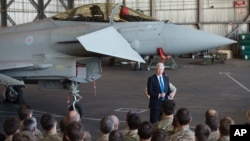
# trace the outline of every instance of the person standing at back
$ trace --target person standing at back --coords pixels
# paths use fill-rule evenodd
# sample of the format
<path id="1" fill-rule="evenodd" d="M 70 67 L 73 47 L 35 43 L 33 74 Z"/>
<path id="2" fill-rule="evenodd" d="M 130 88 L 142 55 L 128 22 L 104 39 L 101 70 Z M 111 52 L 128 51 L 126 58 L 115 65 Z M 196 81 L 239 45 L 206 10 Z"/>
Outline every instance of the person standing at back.
<path id="1" fill-rule="evenodd" d="M 158 63 L 156 66 L 156 70 L 155 74 L 149 77 L 147 83 L 147 90 L 150 97 L 149 103 L 150 113 L 150 121 L 152 124 L 160 120 L 160 119 L 162 112 L 162 104 L 168 97 L 168 96 L 171 92 L 169 84 L 169 78 L 165 75 L 163 75 L 164 69 L 165 67 L 163 63 Z"/>

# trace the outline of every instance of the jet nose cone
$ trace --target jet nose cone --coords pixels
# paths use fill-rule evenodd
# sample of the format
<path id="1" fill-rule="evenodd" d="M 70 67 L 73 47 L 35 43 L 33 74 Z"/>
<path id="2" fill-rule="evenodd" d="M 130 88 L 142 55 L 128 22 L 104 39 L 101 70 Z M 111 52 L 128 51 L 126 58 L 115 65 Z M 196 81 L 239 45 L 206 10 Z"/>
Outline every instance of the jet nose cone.
<path id="1" fill-rule="evenodd" d="M 236 41 L 214 34 L 208 32 L 195 29 L 178 25 L 170 24 L 165 24 L 164 28 L 163 30 L 166 42 L 166 50 L 167 52 L 171 52 L 173 54 L 179 54 L 190 53 L 213 48 L 216 48 L 236 43 Z"/>

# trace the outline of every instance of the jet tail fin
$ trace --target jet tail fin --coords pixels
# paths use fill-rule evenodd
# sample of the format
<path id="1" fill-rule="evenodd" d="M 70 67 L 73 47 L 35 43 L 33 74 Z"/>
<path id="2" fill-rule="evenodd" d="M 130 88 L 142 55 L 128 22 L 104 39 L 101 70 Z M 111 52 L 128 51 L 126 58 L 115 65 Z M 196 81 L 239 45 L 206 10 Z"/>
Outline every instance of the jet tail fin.
<path id="1" fill-rule="evenodd" d="M 115 28 L 111 26 L 112 27 L 105 28 L 101 30 L 97 31 L 78 37 L 77 38 L 79 41 L 87 51 L 93 52 L 110 56 L 136 61 L 145 63 L 145 62 L 141 56 L 134 50 L 132 48 L 128 42 L 120 34 Z"/>

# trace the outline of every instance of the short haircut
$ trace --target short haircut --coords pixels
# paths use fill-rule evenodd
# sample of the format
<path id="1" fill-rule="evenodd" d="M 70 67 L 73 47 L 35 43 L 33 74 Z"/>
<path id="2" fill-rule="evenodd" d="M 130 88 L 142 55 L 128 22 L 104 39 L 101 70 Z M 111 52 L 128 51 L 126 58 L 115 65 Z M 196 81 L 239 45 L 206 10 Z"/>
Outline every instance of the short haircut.
<path id="1" fill-rule="evenodd" d="M 165 66 L 163 63 L 157 63 L 156 68 L 158 68 L 162 67 L 164 70 Z"/>
<path id="2" fill-rule="evenodd" d="M 153 133 L 153 127 L 152 123 L 148 122 L 149 121 L 145 121 L 141 123 L 138 128 L 138 134 L 141 140 L 142 139 L 147 139 L 151 138 L 151 137 Z"/>
<path id="3" fill-rule="evenodd" d="M 168 140 L 167 133 L 164 129 L 157 129 L 153 131 L 153 135 L 152 136 L 151 141 L 167 141 Z"/>
<path id="4" fill-rule="evenodd" d="M 217 130 L 219 127 L 219 121 L 217 117 L 213 116 L 211 117 L 206 118 L 206 119 L 205 123 L 210 127 L 211 131 L 217 131 Z"/>
<path id="5" fill-rule="evenodd" d="M 113 119 L 109 116 L 102 118 L 100 122 L 100 131 L 105 134 L 106 134 L 110 133 L 113 129 L 114 128 L 114 124 Z"/>
<path id="6" fill-rule="evenodd" d="M 41 116 L 40 123 L 41 125 L 44 130 L 49 131 L 52 129 L 53 129 L 53 128 L 55 125 L 56 120 L 55 119 L 53 115 L 49 114 L 44 114 Z"/>
<path id="7" fill-rule="evenodd" d="M 109 137 L 109 141 L 124 141 L 124 136 L 121 131 L 117 130 L 114 130 L 110 132 Z"/>
<path id="8" fill-rule="evenodd" d="M 72 122 L 68 124 L 66 131 L 66 134 L 68 138 L 72 141 L 78 141 L 83 139 L 84 132 L 82 124 L 78 121 L 72 121 Z"/>
<path id="9" fill-rule="evenodd" d="M 114 123 L 114 130 L 118 130 L 119 128 L 119 120 L 117 116 L 115 115 L 110 115 L 110 116 L 112 119 Z"/>
<path id="10" fill-rule="evenodd" d="M 33 113 L 31 112 L 33 112 L 31 107 L 28 105 L 24 104 L 19 107 L 17 112 L 18 114 L 19 119 L 22 121 L 27 118 L 29 118 L 29 115 Z"/>
<path id="11" fill-rule="evenodd" d="M 140 126 L 141 120 L 141 119 L 139 115 L 135 113 L 131 113 L 128 117 L 127 122 L 128 125 L 130 130 L 133 130 L 138 129 L 139 124 Z"/>
<path id="12" fill-rule="evenodd" d="M 176 105 L 174 100 L 167 100 L 165 101 L 164 101 L 162 106 L 163 110 L 163 111 L 166 115 L 170 115 L 174 114 L 175 109 Z"/>
<path id="13" fill-rule="evenodd" d="M 23 121 L 23 129 L 21 130 L 25 130 L 33 132 L 37 126 L 37 122 L 35 118 L 33 117 L 29 118 L 28 118 Z"/>
<path id="14" fill-rule="evenodd" d="M 208 109 L 205 113 L 205 117 L 206 119 L 210 117 L 217 117 L 218 119 L 218 114 L 216 110 L 214 109 Z"/>
<path id="15" fill-rule="evenodd" d="M 20 127 L 20 120 L 16 117 L 11 117 L 7 118 L 4 122 L 3 127 L 4 132 L 8 135 L 12 135 L 16 133 L 17 129 L 18 131 Z"/>
<path id="16" fill-rule="evenodd" d="M 195 137 L 196 137 L 198 141 L 209 141 L 211 132 L 211 129 L 205 124 L 198 124 L 195 128 Z"/>
<path id="17" fill-rule="evenodd" d="M 221 119 L 220 122 L 219 130 L 221 135 L 226 135 L 226 136 L 230 135 L 230 125 L 233 125 L 234 124 L 234 120 L 230 117 L 225 117 Z"/>
<path id="18" fill-rule="evenodd" d="M 176 115 L 176 119 L 178 123 L 182 126 L 182 125 L 186 125 L 190 123 L 192 116 L 191 118 L 191 114 L 190 111 L 186 108 L 181 108 L 177 111 Z"/>
<path id="19" fill-rule="evenodd" d="M 67 124 L 68 124 L 73 121 L 80 121 L 81 117 L 80 119 L 80 115 L 79 112 L 75 111 L 76 110 L 71 110 L 71 112 L 70 110 L 66 116 L 67 120 Z"/>

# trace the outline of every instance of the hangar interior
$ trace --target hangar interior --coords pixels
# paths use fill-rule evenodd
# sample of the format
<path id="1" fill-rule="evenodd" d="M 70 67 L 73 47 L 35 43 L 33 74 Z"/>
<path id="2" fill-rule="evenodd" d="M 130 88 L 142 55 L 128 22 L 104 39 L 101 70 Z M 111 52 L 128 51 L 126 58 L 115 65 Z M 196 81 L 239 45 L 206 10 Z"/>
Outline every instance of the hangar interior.
<path id="1" fill-rule="evenodd" d="M 214 33 L 237 41 L 243 39 L 240 38 L 240 34 L 248 35 L 248 22 L 250 17 L 249 12 L 250 7 L 249 4 L 249 0 L 28 0 L 1 0 L 1 19 L 1 28 L 8 26 L 12 26 L 25 23 L 36 21 L 45 18 L 53 16 L 58 13 L 76 7 L 86 4 L 97 3 L 109 2 L 114 3 L 122 3 L 131 8 L 142 11 L 145 14 L 153 17 L 159 20 L 163 21 L 167 21 L 175 24 L 182 25 Z M 240 45 L 236 44 L 230 46 L 222 47 L 207 52 L 215 52 L 219 50 L 222 52 L 227 53 L 227 58 L 236 57 L 246 59 L 243 55 L 241 50 L 239 46 L 245 43 L 239 42 Z M 193 53 L 197 55 L 199 53 Z"/>
<path id="2" fill-rule="evenodd" d="M 53 16 L 68 9 L 86 4 L 107 2 L 118 3 L 122 3 L 129 7 L 139 10 L 146 14 L 162 21 L 167 21 L 175 24 L 206 31 L 238 41 L 238 43 L 228 46 L 223 46 L 218 49 L 211 51 L 221 51 L 227 54 L 227 57 L 234 57 L 249 60 L 250 56 L 246 58 L 242 56 L 240 49 L 247 47 L 248 42 L 250 47 L 249 18 L 250 0 L 1 0 L 0 6 L 1 10 L 0 19 L 2 28 L 13 26 L 36 21 Z M 203 67 L 192 65 L 183 65 L 181 69 L 168 72 L 172 82 L 178 87 L 177 99 L 180 101 L 180 105 L 191 105 L 189 109 L 193 109 L 194 121 L 192 128 L 199 122 L 203 122 L 204 110 L 211 105 L 221 111 L 221 115 L 232 115 L 236 121 L 244 121 L 242 114 L 245 110 L 249 108 L 249 89 L 237 81 L 239 79 L 247 86 L 249 86 L 249 65 L 243 60 L 235 59 L 227 65 L 218 65 Z M 138 107 L 144 108 L 148 99 L 142 99 L 141 96 L 145 87 L 146 79 L 152 72 L 148 71 L 128 71 L 123 68 L 118 68 L 112 69 L 106 67 L 102 79 L 95 84 L 91 83 L 81 86 L 84 94 L 90 94 L 84 98 L 85 113 L 89 114 L 85 120 L 87 125 L 86 129 L 90 129 L 93 135 L 99 135 L 97 128 L 100 120 L 95 118 L 90 121 L 88 117 L 97 117 L 111 113 L 113 109 L 122 105 L 128 105 L 126 99 L 129 99 L 131 103 L 138 103 Z M 66 112 L 59 110 L 61 105 L 65 105 L 65 100 L 63 96 L 52 95 L 56 97 L 53 102 L 47 102 L 49 98 L 53 100 L 50 91 L 37 91 L 37 87 L 30 85 L 32 92 L 26 90 L 27 93 L 26 98 L 37 108 L 50 105 L 44 109 L 48 111 L 59 111 L 58 118 Z M 0 108 L 6 108 L 9 114 L 10 109 L 17 110 L 8 105 L 6 106 L 0 106 Z M 95 89 L 97 84 L 98 97 L 92 94 Z M 115 102 L 110 99 L 111 92 L 115 98 Z M 102 105 L 108 106 L 109 111 L 99 106 Z M 38 117 L 42 111 L 36 111 Z M 144 117 L 148 117 L 148 113 L 144 112 Z M 125 117 L 124 112 L 119 117 Z M 125 128 L 125 120 L 122 123 Z M 59 91 L 60 95 L 65 92 Z M 233 75 L 237 80 L 232 77 Z M 115 85 L 119 86 L 113 87 Z"/>

